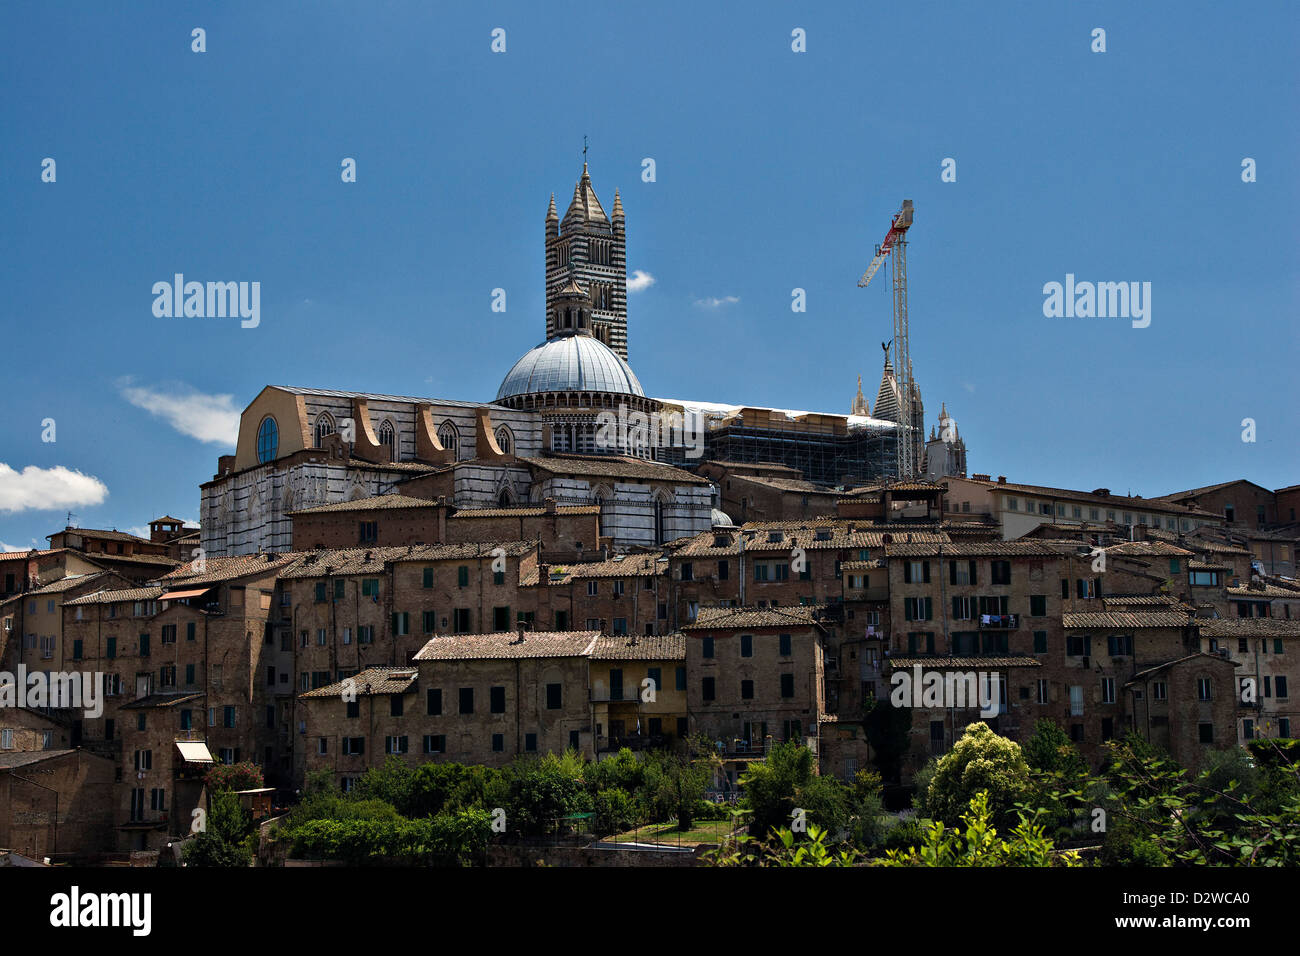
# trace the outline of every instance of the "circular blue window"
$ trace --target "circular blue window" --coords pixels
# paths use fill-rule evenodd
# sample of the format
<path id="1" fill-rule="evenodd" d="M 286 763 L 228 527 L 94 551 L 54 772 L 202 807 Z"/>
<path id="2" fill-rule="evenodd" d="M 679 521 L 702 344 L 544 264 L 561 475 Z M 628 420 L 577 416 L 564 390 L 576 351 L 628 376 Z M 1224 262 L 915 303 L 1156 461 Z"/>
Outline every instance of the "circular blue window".
<path id="1" fill-rule="evenodd" d="M 274 418 L 268 416 L 260 424 L 257 435 L 257 455 L 260 464 L 273 460 L 277 455 L 278 447 L 278 427 Z"/>

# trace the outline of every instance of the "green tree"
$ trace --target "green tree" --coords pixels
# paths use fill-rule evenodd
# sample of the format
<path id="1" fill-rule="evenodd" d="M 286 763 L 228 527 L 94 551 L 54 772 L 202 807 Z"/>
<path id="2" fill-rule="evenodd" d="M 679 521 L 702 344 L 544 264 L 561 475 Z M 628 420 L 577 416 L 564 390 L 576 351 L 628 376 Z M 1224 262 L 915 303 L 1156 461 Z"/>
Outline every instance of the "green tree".
<path id="1" fill-rule="evenodd" d="M 775 745 L 764 760 L 751 763 L 740 782 L 744 792 L 744 801 L 753 814 L 749 833 L 760 838 L 765 838 L 769 831 L 791 823 L 797 793 L 813 776 L 813 757 L 812 752 L 795 741 Z"/>
<path id="2" fill-rule="evenodd" d="M 872 750 L 874 763 L 885 781 L 896 782 L 900 779 L 902 762 L 910 747 L 911 712 L 908 708 L 895 707 L 888 701 L 873 698 L 864 703 L 864 731 Z"/>
<path id="3" fill-rule="evenodd" d="M 963 818 L 973 796 L 981 791 L 986 793 L 992 817 L 996 825 L 1009 826 L 1016 820 L 1015 808 L 1029 790 L 1029 769 L 1019 745 L 994 733 L 985 723 L 977 722 L 969 725 L 950 751 L 938 760 L 926 797 L 928 812 L 937 819 L 952 825 Z"/>
<path id="4" fill-rule="evenodd" d="M 205 814 L 203 830 L 185 845 L 182 856 L 186 866 L 210 867 L 249 867 L 252 860 L 252 815 L 242 806 L 238 797 L 231 790 L 219 790 L 209 793 L 209 805 Z"/>

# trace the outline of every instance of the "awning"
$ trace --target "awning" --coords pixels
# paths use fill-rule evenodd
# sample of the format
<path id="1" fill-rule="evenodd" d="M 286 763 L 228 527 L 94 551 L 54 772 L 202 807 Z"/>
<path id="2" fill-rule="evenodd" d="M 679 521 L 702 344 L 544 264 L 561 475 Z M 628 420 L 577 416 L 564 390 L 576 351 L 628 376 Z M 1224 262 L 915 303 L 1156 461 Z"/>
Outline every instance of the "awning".
<path id="1" fill-rule="evenodd" d="M 215 763 L 213 758 L 205 743 L 200 741 L 176 741 L 176 745 L 184 761 L 192 763 Z"/>
<path id="2" fill-rule="evenodd" d="M 208 592 L 211 587 L 193 590 L 170 591 L 159 596 L 159 600 L 177 600 L 187 598 L 198 597 Z"/>

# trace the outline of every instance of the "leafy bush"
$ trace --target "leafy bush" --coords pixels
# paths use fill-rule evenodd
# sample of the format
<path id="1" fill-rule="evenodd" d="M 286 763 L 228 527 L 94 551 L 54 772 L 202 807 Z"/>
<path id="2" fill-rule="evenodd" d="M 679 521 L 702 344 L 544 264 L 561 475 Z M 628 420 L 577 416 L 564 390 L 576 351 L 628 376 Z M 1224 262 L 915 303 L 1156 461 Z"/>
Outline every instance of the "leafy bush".
<path id="1" fill-rule="evenodd" d="M 1019 744 L 994 733 L 985 723 L 977 722 L 969 725 L 950 751 L 939 759 L 926 796 L 927 811 L 935 818 L 951 825 L 964 818 L 973 797 L 978 793 L 984 793 L 994 824 L 1006 827 L 1015 821 L 1015 806 L 1029 791 L 1029 770 Z"/>
<path id="2" fill-rule="evenodd" d="M 920 845 L 906 850 L 889 850 L 879 866 L 917 866 L 938 867 L 1043 866 L 1061 865 L 1072 867 L 1081 865 L 1077 852 L 1054 853 L 1054 845 L 1034 820 L 1023 815 L 1011 833 L 1011 839 L 1001 839 L 992 823 L 993 813 L 986 791 L 978 791 L 969 801 L 967 811 L 961 818 L 966 825 L 964 834 L 960 827 L 948 830 L 941 821 L 935 821 L 926 832 Z"/>
<path id="3" fill-rule="evenodd" d="M 215 764 L 204 777 L 204 784 L 210 793 L 218 791 L 237 791 L 263 788 L 264 780 L 261 769 L 253 763 L 246 761 L 230 765 Z"/>
<path id="4" fill-rule="evenodd" d="M 336 860 L 355 865 L 377 864 L 386 865 L 469 866 L 481 858 L 491 834 L 491 817 L 484 810 L 468 810 L 455 813 L 445 813 L 421 820 L 312 820 L 291 832 L 293 855 L 302 858 Z"/>

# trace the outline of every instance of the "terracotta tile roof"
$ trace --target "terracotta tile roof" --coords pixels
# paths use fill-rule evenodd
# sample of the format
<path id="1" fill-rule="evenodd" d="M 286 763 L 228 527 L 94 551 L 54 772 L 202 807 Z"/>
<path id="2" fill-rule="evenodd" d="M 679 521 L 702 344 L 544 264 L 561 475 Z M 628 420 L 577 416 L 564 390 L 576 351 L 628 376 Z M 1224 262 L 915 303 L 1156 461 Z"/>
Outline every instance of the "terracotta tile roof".
<path id="1" fill-rule="evenodd" d="M 1040 541 L 1012 541 L 927 543 L 923 544 L 900 542 L 896 536 L 895 541 L 884 546 L 886 555 L 892 557 L 923 557 L 932 556 L 955 557 L 1019 557 L 1036 558 L 1055 557 L 1059 552 Z"/>
<path id="2" fill-rule="evenodd" d="M 281 552 L 229 557 L 207 557 L 202 560 L 202 570 L 198 570 L 200 559 L 185 563 L 175 570 L 159 579 L 171 585 L 182 584 L 188 585 L 215 584 L 256 574 L 276 573 L 290 564 L 301 556 L 302 552 Z"/>
<path id="3" fill-rule="evenodd" d="M 185 703 L 196 701 L 205 697 L 205 692 L 182 692 L 169 694 L 155 693 L 132 701 L 122 705 L 122 709 L 149 709 L 170 708 Z"/>
<path id="4" fill-rule="evenodd" d="M 130 533 L 111 530 L 92 529 L 76 527 L 67 527 L 46 537 L 47 539 L 64 534 L 76 534 L 92 538 L 114 541 L 143 543 L 148 544 L 152 543 L 149 538 L 144 538 Z"/>
<path id="5" fill-rule="evenodd" d="M 388 562 L 412 553 L 413 548 L 409 546 L 338 549 L 326 549 L 297 555 L 295 560 L 280 572 L 279 577 L 286 580 L 310 579 L 333 575 L 379 574 L 383 572 Z"/>
<path id="6" fill-rule="evenodd" d="M 565 584 L 572 580 L 600 578 L 645 578 L 667 573 L 667 565 L 661 552 L 615 556 L 603 561 L 564 563 L 556 563 L 549 566 L 548 579 L 551 584 Z M 520 581 L 521 586 L 534 586 L 539 584 L 538 567 L 535 561 L 530 561 L 527 566 L 521 566 Z"/>
<path id="7" fill-rule="evenodd" d="M 583 657 L 590 655 L 596 642 L 601 636 L 599 631 L 570 631 L 566 632 L 526 632 L 522 644 L 516 632 L 452 635 L 435 637 L 413 656 L 415 661 L 436 660 L 470 660 Z"/>
<path id="8" fill-rule="evenodd" d="M 1275 598 L 1287 598 L 1300 601 L 1300 590 L 1294 590 L 1273 585 L 1266 585 L 1261 588 L 1254 588 L 1245 586 L 1225 588 L 1227 592 L 1231 597 L 1263 600 Z"/>
<path id="9" fill-rule="evenodd" d="M 1127 607 L 1187 607 L 1176 598 L 1166 595 L 1108 595 L 1103 598 L 1103 602 L 1108 609 L 1113 606 L 1122 608 Z"/>
<path id="10" fill-rule="evenodd" d="M 834 496 L 838 498 L 844 493 L 806 480 L 786 477 L 743 475 L 734 474 L 729 476 L 727 480 L 751 483 L 781 491 L 813 495 Z"/>
<path id="11" fill-rule="evenodd" d="M 683 631 L 723 629 L 745 629 L 820 626 L 818 618 L 824 607 L 817 605 L 791 605 L 772 608 L 746 607 L 700 607 L 695 621 L 682 627 Z"/>
<path id="12" fill-rule="evenodd" d="M 157 523 L 168 522 L 182 525 L 183 526 L 186 524 L 183 520 L 170 515 L 164 515 L 153 520 L 150 524 Z"/>
<path id="13" fill-rule="evenodd" d="M 958 669 L 985 670 L 1001 668 L 1027 668 L 1042 667 L 1041 662 L 1031 657 L 900 657 L 890 658 L 887 663 L 895 670 L 908 669 L 919 665 L 922 669 Z"/>
<path id="14" fill-rule="evenodd" d="M 1123 686 L 1129 687 L 1139 683 L 1145 678 L 1179 664 L 1199 658 L 1204 658 L 1210 661 L 1235 667 L 1240 665 L 1218 655 L 1197 652 L 1188 655 L 1146 668 L 1134 674 L 1133 678 L 1126 682 Z"/>
<path id="15" fill-rule="evenodd" d="M 288 512 L 289 515 L 305 515 L 327 513 L 427 508 L 438 508 L 436 501 L 397 494 L 388 494 L 352 500 L 335 502 L 309 507 Z"/>
<path id="16" fill-rule="evenodd" d="M 710 484 L 709 479 L 669 465 L 623 456 L 602 456 L 557 455 L 543 458 L 521 457 L 519 460 L 539 470 L 562 475 L 668 481 L 683 484 Z"/>
<path id="17" fill-rule="evenodd" d="M 71 550 L 66 548 L 58 548 L 56 549 L 34 549 L 0 552 L 0 561 L 39 558 Z"/>
<path id="18" fill-rule="evenodd" d="M 87 574 L 71 575 L 53 581 L 18 596 L 21 597 L 33 597 L 64 592 L 85 584 L 91 583 L 107 576 L 110 572 L 104 571 Z"/>
<path id="19" fill-rule="evenodd" d="M 155 600 L 166 592 L 165 588 L 155 586 L 113 590 L 104 590 L 85 595 L 66 602 L 64 606 L 90 605 L 140 601 Z"/>
<path id="20" fill-rule="evenodd" d="M 857 486 L 849 490 L 851 495 L 888 492 L 892 494 L 902 492 L 912 492 L 916 491 L 940 493 L 945 492 L 945 486 L 940 483 L 934 483 L 922 481 L 886 481 Z"/>
<path id="21" fill-rule="evenodd" d="M 841 562 L 840 567 L 842 572 L 848 572 L 874 570 L 885 566 L 880 560 L 867 560 L 865 561 L 853 561 Z"/>
<path id="22" fill-rule="evenodd" d="M 160 568 L 175 568 L 181 563 L 175 559 L 162 555 L 120 555 L 95 552 L 76 552 L 78 556 L 99 565 L 110 564 L 154 565 Z"/>
<path id="23" fill-rule="evenodd" d="M 460 510 L 451 516 L 451 520 L 464 519 L 510 517 L 534 517 L 544 515 L 547 510 L 542 506 L 533 507 L 465 509 Z M 602 511 L 599 505 L 577 506 L 560 505 L 556 507 L 555 513 L 561 515 L 598 515 Z"/>
<path id="24" fill-rule="evenodd" d="M 700 464 L 713 465 L 729 469 L 736 468 L 741 468 L 749 470 L 775 472 L 785 474 L 801 474 L 798 470 L 793 467 L 773 462 L 747 462 L 713 459 L 707 459 Z"/>
<path id="25" fill-rule="evenodd" d="M 1067 629 L 1110 628 L 1145 628 L 1184 627 L 1190 623 L 1189 616 L 1185 613 L 1170 610 L 1166 611 L 1129 612 L 1119 611 L 1066 613 L 1062 615 L 1062 626 Z"/>
<path id="26" fill-rule="evenodd" d="M 347 681 L 342 680 L 298 695 L 299 699 L 330 698 L 341 699 L 345 690 L 354 690 L 357 696 L 369 696 L 403 694 L 408 693 L 418 678 L 418 667 L 373 667 L 362 670 Z"/>
<path id="27" fill-rule="evenodd" d="M 685 636 L 679 632 L 660 636 L 603 636 L 598 639 L 591 651 L 590 656 L 592 660 L 626 660 L 630 661 L 651 660 L 684 660 L 686 655 Z"/>
<path id="28" fill-rule="evenodd" d="M 382 573 L 388 564 L 393 563 L 479 559 L 493 557 L 496 549 L 501 548 L 507 557 L 517 557 L 533 552 L 538 544 L 534 541 L 506 541 L 444 545 L 412 545 L 396 547 L 384 547 L 328 549 L 294 555 L 295 560 L 280 573 L 280 577 L 287 580 L 320 578 L 327 575 L 340 576 Z"/>
<path id="29" fill-rule="evenodd" d="M 1188 562 L 1188 569 L 1192 571 L 1232 571 L 1229 565 L 1192 560 Z"/>
<path id="30" fill-rule="evenodd" d="M 1172 557 L 1191 556 L 1193 552 L 1164 541 L 1149 541 L 1140 541 L 1125 542 L 1108 546 L 1104 550 L 1109 554 L 1116 554 L 1126 556 L 1165 556 Z"/>
<path id="31" fill-rule="evenodd" d="M 1246 479 L 1237 479 L 1160 496 L 1164 500 L 1179 500 L 1196 497 L 1206 493 L 1218 490 L 1242 483 L 1249 484 L 1266 492 L 1271 491 Z"/>
<path id="32" fill-rule="evenodd" d="M 767 523 L 749 523 L 738 529 L 717 529 L 699 534 L 679 546 L 674 553 L 682 557 L 728 556 L 739 553 L 738 534 L 745 533 L 745 553 L 788 554 L 795 546 L 807 550 L 857 550 L 883 547 L 885 534 L 897 541 L 909 534 L 916 543 L 945 543 L 949 540 L 946 533 L 929 530 L 900 531 L 895 525 L 888 531 L 875 529 L 864 530 L 864 522 L 840 519 L 835 521 L 823 521 Z M 768 540 L 774 535 L 780 535 L 777 541 Z"/>
<path id="33" fill-rule="evenodd" d="M 1017 494 L 1085 502 L 1137 512 L 1145 511 L 1180 516 L 1200 516 L 1222 520 L 1222 516 L 1216 513 L 1176 504 L 1162 498 L 1147 498 L 1117 495 L 1097 495 L 1091 492 L 1008 482 L 1000 483 L 994 480 L 981 480 L 966 478 L 961 480 L 999 491 L 1009 491 Z"/>
<path id="34" fill-rule="evenodd" d="M 77 752 L 73 749 L 62 749 L 58 750 L 24 751 L 14 752 L 10 751 L 0 752 L 0 770 L 13 769 L 68 755 Z"/>
<path id="35" fill-rule="evenodd" d="M 1200 634 L 1204 637 L 1222 638 L 1245 637 L 1300 637 L 1300 619 L 1252 618 L 1225 618 L 1205 619 L 1200 624 Z"/>

